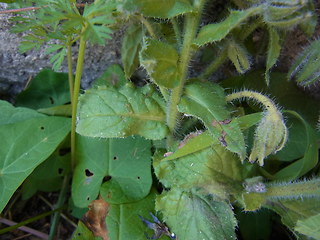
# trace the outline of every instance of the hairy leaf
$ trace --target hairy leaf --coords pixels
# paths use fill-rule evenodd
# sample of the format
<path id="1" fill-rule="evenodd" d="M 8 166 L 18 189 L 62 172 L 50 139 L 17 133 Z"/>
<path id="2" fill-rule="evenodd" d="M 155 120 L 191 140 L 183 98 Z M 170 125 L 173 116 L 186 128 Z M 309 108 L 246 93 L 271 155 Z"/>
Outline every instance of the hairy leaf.
<path id="1" fill-rule="evenodd" d="M 269 73 L 271 68 L 275 65 L 278 58 L 280 54 L 281 47 L 280 42 L 280 37 L 276 29 L 275 29 L 271 27 L 269 29 L 269 43 L 267 57 L 266 69 L 265 76 L 267 85 L 269 85 L 270 79 L 270 75 Z"/>
<path id="2" fill-rule="evenodd" d="M 226 198 L 232 192 L 241 187 L 242 175 L 240 170 L 241 168 L 241 164 L 239 160 L 235 155 L 228 151 L 218 144 L 211 145 L 211 146 L 169 161 L 161 160 L 160 156 L 155 158 L 154 163 L 155 172 L 160 181 L 167 187 L 179 186 L 180 188 L 188 190 L 193 187 L 202 187 L 205 191 L 219 196 L 222 198 Z M 182 148 L 188 148 L 187 145 Z"/>
<path id="3" fill-rule="evenodd" d="M 128 82 L 122 69 L 120 65 L 116 64 L 110 64 L 100 77 L 95 80 L 93 84 L 93 86 L 97 87 L 98 86 L 102 86 L 109 87 L 118 88 L 122 87 Z"/>
<path id="4" fill-rule="evenodd" d="M 78 117 L 77 132 L 83 136 L 110 138 L 115 137 L 123 137 L 135 135 L 140 135 L 146 138 L 155 140 L 164 138 L 168 131 L 165 123 L 164 102 L 158 94 L 159 93 L 150 91 L 148 85 L 143 88 L 135 88 L 130 85 L 126 85 L 118 90 L 113 88 L 98 87 L 97 89 L 87 90 L 85 94 L 80 97 L 78 112 Z"/>
<path id="5" fill-rule="evenodd" d="M 192 83 L 186 86 L 184 95 L 178 107 L 179 111 L 186 114 L 195 116 L 203 121 L 205 125 L 214 138 L 218 139 L 220 143 L 232 152 L 237 153 L 240 157 L 242 161 L 245 157 L 246 153 L 244 138 L 239 126 L 237 119 L 231 119 L 230 112 L 226 108 L 225 96 L 223 90 L 219 85 L 210 83 Z"/>
<path id="6" fill-rule="evenodd" d="M 56 73 L 51 70 L 43 70 L 35 77 L 34 77 L 28 87 L 23 92 L 19 94 L 17 98 L 16 105 L 35 109 L 52 107 L 64 104 L 70 102 L 70 95 L 68 83 L 68 78 L 67 74 L 63 73 Z"/>
<path id="7" fill-rule="evenodd" d="M 294 229 L 298 232 L 309 237 L 311 237 L 315 239 L 320 239 L 320 215 L 319 213 L 315 215 L 307 218 L 303 220 L 299 220 L 298 219 L 297 224 Z"/>
<path id="8" fill-rule="evenodd" d="M 152 190 L 150 194 L 146 197 L 139 201 L 129 203 L 121 204 L 111 204 L 109 213 L 106 219 L 110 239 L 125 240 L 131 239 L 138 240 L 146 240 L 146 234 L 152 236 L 153 232 L 148 228 L 144 225 L 139 216 L 140 216 L 153 222 L 150 218 L 150 212 L 155 214 L 154 209 L 155 193 L 156 191 Z M 158 240 L 167 240 L 167 237 L 162 237 Z"/>
<path id="9" fill-rule="evenodd" d="M 184 192 L 176 188 L 172 188 L 169 192 L 164 192 L 156 199 L 156 209 L 163 213 L 165 222 L 167 223 L 173 232 L 177 235 L 178 239 L 190 240 L 199 239 L 207 240 L 236 239 L 235 233 L 234 231 L 237 224 L 232 211 L 231 207 L 228 203 L 214 199 L 211 195 L 206 195 L 204 196 L 194 191 Z"/>
<path id="10" fill-rule="evenodd" d="M 205 26 L 201 28 L 199 33 L 197 37 L 194 41 L 194 45 L 195 44 L 199 46 L 202 46 L 206 44 L 221 40 L 233 29 L 239 25 L 246 19 L 251 16 L 257 13 L 261 10 L 259 7 L 255 7 L 240 11 L 231 11 L 229 16 L 224 20 L 218 23 L 210 24 Z"/>
<path id="11" fill-rule="evenodd" d="M 157 4 L 155 8 L 154 2 L 155 3 L 153 0 L 126 0 L 124 4 L 124 8 L 129 11 L 132 12 L 139 12 L 145 16 L 149 17 L 166 18 L 172 18 L 179 15 L 184 14 L 193 10 L 192 5 L 191 7 L 190 1 L 186 0 L 157 0 Z"/>
<path id="12" fill-rule="evenodd" d="M 144 139 L 140 137 L 119 139 L 101 139 L 78 136 L 77 141 L 78 150 L 77 157 L 78 162 L 74 174 L 72 189 L 72 197 L 76 206 L 81 207 L 86 207 L 92 200 L 96 199 L 99 193 L 108 203 L 121 203 L 140 200 L 149 193 L 152 181 L 151 174 L 151 162 L 150 141 Z"/>
<path id="13" fill-rule="evenodd" d="M 17 114 L 21 115 L 22 119 L 13 115 L 16 121 L 10 121 L 5 124 L 0 125 L 0 136 L 2 140 L 2 145 L 0 151 L 0 211 L 2 211 L 10 198 L 15 191 L 33 170 L 46 159 L 47 159 L 59 144 L 66 136 L 69 132 L 70 128 L 70 119 L 58 117 L 39 117 L 26 119 L 21 108 L 17 108 Z M 2 112 L 3 115 L 9 116 L 11 111 L 7 112 Z"/>
<path id="14" fill-rule="evenodd" d="M 124 36 L 121 48 L 121 57 L 124 68 L 124 73 L 125 71 L 126 78 L 130 78 L 139 65 L 139 52 L 141 48 L 141 45 L 142 39 L 144 35 L 144 30 L 141 25 L 134 22 L 134 23 L 130 25 L 126 31 L 125 36 Z"/>
<path id="15" fill-rule="evenodd" d="M 295 200 L 285 201 L 269 202 L 269 203 L 266 207 L 274 211 L 279 215 L 281 216 L 281 220 L 283 224 L 287 226 L 290 229 L 294 229 L 294 228 L 299 220 L 303 220 L 313 216 L 319 213 L 320 211 L 319 199 L 315 198 L 311 198 L 309 199 L 303 199 L 303 201 L 299 201 Z"/>
<path id="16" fill-rule="evenodd" d="M 310 85 L 314 83 L 319 80 L 320 74 L 320 64 L 318 60 L 320 57 L 320 40 L 316 40 L 309 45 L 295 61 L 293 65 L 291 67 L 288 74 L 288 78 L 290 79 L 294 78 L 298 83 L 304 86 L 306 86 Z"/>
<path id="17" fill-rule="evenodd" d="M 157 85 L 162 86 L 168 88 L 172 88 L 176 86 L 179 82 L 179 75 L 178 65 L 179 55 L 175 48 L 171 45 L 157 40 L 149 39 L 145 39 L 144 45 L 140 53 L 140 62 L 142 66 L 146 69 L 151 78 Z"/>

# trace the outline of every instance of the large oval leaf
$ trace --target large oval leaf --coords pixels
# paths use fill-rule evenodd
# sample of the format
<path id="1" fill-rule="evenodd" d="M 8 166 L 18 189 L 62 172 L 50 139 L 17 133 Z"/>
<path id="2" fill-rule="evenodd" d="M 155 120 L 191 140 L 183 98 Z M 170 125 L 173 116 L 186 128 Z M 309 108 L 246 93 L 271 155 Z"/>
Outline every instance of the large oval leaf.
<path id="1" fill-rule="evenodd" d="M 189 240 L 201 239 L 206 240 L 219 240 L 223 239 L 227 240 L 236 239 L 235 232 L 235 228 L 237 224 L 232 210 L 230 204 L 225 202 L 216 200 L 211 196 L 204 196 L 195 192 L 184 192 L 175 188 L 163 193 L 157 198 L 156 205 L 156 209 L 163 213 L 165 222 L 167 223 L 173 232 L 177 235 L 178 239 Z"/>
<path id="2" fill-rule="evenodd" d="M 140 135 L 146 138 L 155 140 L 162 139 L 166 136 L 168 130 L 165 124 L 165 115 L 163 99 L 155 92 L 149 91 L 147 85 L 143 88 L 136 88 L 127 85 L 119 89 L 102 87 L 94 89 L 88 90 L 80 98 L 78 113 L 77 133 L 85 136 L 106 138 L 125 137 L 135 135 Z"/>
<path id="3" fill-rule="evenodd" d="M 76 206 L 81 207 L 87 207 L 92 200 L 96 199 L 99 192 L 106 201 L 110 203 L 121 203 L 140 200 L 149 193 L 152 181 L 151 172 L 151 142 L 140 137 L 133 137 L 121 139 L 101 139 L 78 136 L 77 141 L 77 165 L 74 174 L 72 189 L 72 197 Z"/>
<path id="4" fill-rule="evenodd" d="M 47 159 L 69 132 L 70 130 L 70 119 L 59 117 L 41 117 L 35 112 L 31 113 L 32 110 L 20 108 L 15 108 L 4 103 L 6 110 L 2 112 L 2 120 L 6 120 L 0 125 L 0 137 L 2 140 L 0 151 L 0 212 L 1 212 L 14 192 L 35 168 L 46 159 Z M 31 115 L 35 115 L 36 117 L 32 119 Z"/>
<path id="5" fill-rule="evenodd" d="M 246 153 L 244 138 L 239 126 L 237 119 L 230 119 L 230 112 L 226 108 L 225 96 L 222 88 L 217 84 L 197 82 L 198 83 L 192 83 L 186 86 L 184 95 L 181 99 L 181 101 L 178 107 L 179 111 L 186 114 L 194 116 L 202 120 L 214 138 L 217 138 L 222 145 L 232 152 L 236 153 L 240 156 L 241 160 L 244 160 Z"/>

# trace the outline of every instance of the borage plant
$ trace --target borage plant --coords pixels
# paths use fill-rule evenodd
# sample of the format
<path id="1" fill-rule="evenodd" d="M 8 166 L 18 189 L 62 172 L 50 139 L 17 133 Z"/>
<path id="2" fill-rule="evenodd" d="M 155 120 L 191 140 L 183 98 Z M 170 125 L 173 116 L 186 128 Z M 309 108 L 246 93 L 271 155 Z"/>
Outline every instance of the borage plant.
<path id="1" fill-rule="evenodd" d="M 1 132 L 6 140 L 2 153 L 1 184 L 1 211 L 5 207 L 10 197 L 23 181 L 22 192 L 24 197 L 29 197 L 38 190 L 60 190 L 59 207 L 65 202 L 69 178 L 72 174 L 71 196 L 69 208 L 76 214 L 90 205 L 90 209 L 82 218 L 72 239 L 144 239 L 151 234 L 158 239 L 236 239 L 236 227 L 243 239 L 269 239 L 275 212 L 298 239 L 310 237 L 320 239 L 318 226 L 320 221 L 319 206 L 320 181 L 317 177 L 318 152 L 317 137 L 314 127 L 319 106 L 297 90 L 294 84 L 286 81 L 285 74 L 269 73 L 279 57 L 283 38 L 290 29 L 299 26 L 309 35 L 315 28 L 314 6 L 311 1 L 249 1 L 235 0 L 217 17 L 218 21 L 208 24 L 204 16 L 208 15 L 206 5 L 213 4 L 203 0 L 159 0 L 155 3 L 147 0 L 94 1 L 79 12 L 77 2 L 69 0 L 50 1 L 40 2 L 38 11 L 15 18 L 23 23 L 15 27 L 15 31 L 31 30 L 22 43 L 21 51 L 25 51 L 54 38 L 60 42 L 48 48 L 48 53 L 58 52 L 51 58 L 56 69 L 61 65 L 66 54 L 68 58 L 71 105 L 62 105 L 69 101 L 66 88 L 59 89 L 64 76 L 46 70 L 33 80 L 29 88 L 18 97 L 17 106 L 28 106 L 39 111 L 18 107 L 2 102 L 4 112 Z M 88 89 L 78 99 L 86 41 L 103 44 L 113 28 L 125 26 L 126 30 L 121 48 L 123 67 L 113 65 Z M 307 64 L 309 58 L 317 58 L 315 42 L 303 54 L 292 67 L 289 76 L 301 82 L 313 83 L 317 79 L 319 66 L 315 63 Z M 262 39 L 260 51 L 266 54 L 266 70 L 247 73 L 251 67 L 254 44 L 250 39 L 259 30 L 268 34 L 268 40 Z M 207 80 L 229 59 L 241 76 L 225 79 L 219 84 Z M 146 70 L 149 80 L 140 88 L 129 80 L 140 65 Z M 74 87 L 71 60 L 71 44 L 80 40 Z M 45 92 L 36 102 L 33 94 L 44 86 Z M 313 105 L 311 112 L 304 108 L 300 108 L 300 103 Z M 282 109 L 262 91 L 276 97 Z M 200 61 L 207 67 L 199 70 L 193 62 Z M 42 81 L 46 77 L 54 82 L 52 87 Z M 37 136 L 30 140 L 26 128 Z M 61 115 L 71 116 L 71 128 L 70 119 Z M 28 144 L 23 144 L 28 137 Z"/>

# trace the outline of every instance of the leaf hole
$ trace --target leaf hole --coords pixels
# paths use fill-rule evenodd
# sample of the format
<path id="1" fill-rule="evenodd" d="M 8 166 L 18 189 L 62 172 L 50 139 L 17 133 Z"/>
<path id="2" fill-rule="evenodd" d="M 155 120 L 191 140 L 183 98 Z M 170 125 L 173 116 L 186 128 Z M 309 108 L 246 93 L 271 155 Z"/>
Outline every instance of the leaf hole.
<path id="1" fill-rule="evenodd" d="M 79 233 L 76 235 L 80 236 L 83 234 Z"/>
<path id="2" fill-rule="evenodd" d="M 90 199 L 89 195 L 87 198 L 87 201 L 91 200 Z"/>
<path id="3" fill-rule="evenodd" d="M 59 156 L 63 156 L 67 154 L 71 151 L 71 148 L 62 148 L 60 149 L 59 150 Z"/>
<path id="4" fill-rule="evenodd" d="M 39 128 L 42 130 L 46 129 L 42 126 Z"/>
<path id="5" fill-rule="evenodd" d="M 106 176 L 103 178 L 103 182 L 106 182 L 111 180 L 112 178 L 112 176 L 108 176 L 110 175 Z"/>
<path id="6" fill-rule="evenodd" d="M 90 177 L 94 175 L 94 173 L 92 173 L 89 169 L 85 169 L 85 175 L 88 177 Z"/>
<path id="7" fill-rule="evenodd" d="M 140 176 L 139 176 L 136 178 L 140 180 Z"/>
<path id="8" fill-rule="evenodd" d="M 118 158 L 119 157 L 115 156 L 114 155 L 113 160 L 118 160 Z"/>
<path id="9" fill-rule="evenodd" d="M 60 176 L 63 172 L 63 169 L 62 168 L 58 168 L 58 173 Z"/>
<path id="10" fill-rule="evenodd" d="M 49 99 L 52 105 L 53 103 L 54 105 L 54 99 L 51 97 L 49 97 Z"/>

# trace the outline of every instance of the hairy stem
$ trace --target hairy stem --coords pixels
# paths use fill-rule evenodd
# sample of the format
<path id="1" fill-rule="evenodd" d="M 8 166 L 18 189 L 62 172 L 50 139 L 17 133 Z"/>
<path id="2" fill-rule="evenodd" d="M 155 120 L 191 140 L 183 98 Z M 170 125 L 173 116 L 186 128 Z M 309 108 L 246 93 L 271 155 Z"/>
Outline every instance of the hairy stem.
<path id="1" fill-rule="evenodd" d="M 76 131 L 75 133 L 76 127 L 76 116 L 77 112 L 78 98 L 80 90 L 80 86 L 83 69 L 84 58 L 86 45 L 86 41 L 83 36 L 80 39 L 80 41 L 78 57 L 76 69 L 75 80 L 73 95 L 72 100 L 72 115 L 71 136 L 71 165 L 72 169 L 74 168 L 75 164 L 76 141 Z"/>
<path id="2" fill-rule="evenodd" d="M 152 38 L 157 39 L 157 37 L 151 23 L 145 18 L 141 15 L 140 18 L 141 21 L 144 25 Z"/>
<path id="3" fill-rule="evenodd" d="M 291 199 L 300 198 L 302 199 L 308 197 L 318 197 L 319 199 L 320 193 L 320 179 L 316 177 L 316 179 L 309 180 L 296 182 L 286 183 L 275 183 L 268 185 L 267 186 L 266 198 L 277 199 Z"/>
<path id="4" fill-rule="evenodd" d="M 197 10 L 191 13 L 186 14 L 185 18 L 184 33 L 184 38 L 180 55 L 180 59 L 178 67 L 180 72 L 180 77 L 178 86 L 172 89 L 170 98 L 169 103 L 167 115 L 167 124 L 171 132 L 172 136 L 178 121 L 178 112 L 177 105 L 179 104 L 183 91 L 184 85 L 185 85 L 188 73 L 188 68 L 193 50 L 192 47 L 192 43 L 196 35 L 198 26 L 202 11 L 205 0 L 198 1 Z"/>
<path id="5" fill-rule="evenodd" d="M 181 45 L 181 32 L 179 26 L 179 25 L 176 18 L 172 18 L 171 21 L 174 31 L 176 38 L 178 49 L 180 49 Z"/>
<path id="6" fill-rule="evenodd" d="M 278 112 L 278 110 L 275 104 L 271 99 L 264 95 L 260 93 L 252 91 L 245 90 L 245 91 L 236 92 L 228 95 L 226 97 L 226 101 L 229 102 L 237 99 L 246 98 L 255 100 L 261 103 L 266 109 L 268 111 L 272 114 Z"/>

